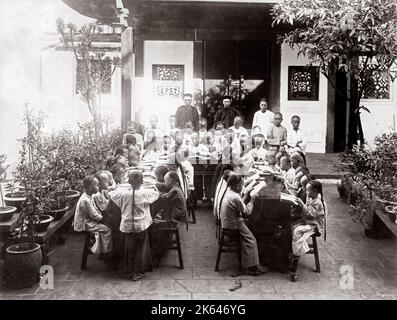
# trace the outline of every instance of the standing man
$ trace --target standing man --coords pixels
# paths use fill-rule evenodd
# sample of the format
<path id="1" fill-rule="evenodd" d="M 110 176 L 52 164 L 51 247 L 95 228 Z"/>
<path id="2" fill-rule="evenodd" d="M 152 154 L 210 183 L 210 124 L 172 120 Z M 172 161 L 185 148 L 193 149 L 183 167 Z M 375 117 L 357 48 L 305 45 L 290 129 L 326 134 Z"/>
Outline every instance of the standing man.
<path id="1" fill-rule="evenodd" d="M 176 127 L 180 129 L 185 129 L 186 127 L 186 123 L 190 120 L 193 124 L 193 130 L 198 132 L 199 128 L 199 116 L 198 112 L 196 108 L 192 106 L 192 98 L 193 98 L 192 94 L 188 93 L 186 93 L 183 98 L 184 100 L 184 105 L 178 107 L 178 108 L 175 115 L 176 119 Z"/>
<path id="2" fill-rule="evenodd" d="M 261 130 L 260 129 L 260 133 L 261 133 L 266 137 L 267 134 L 269 130 L 273 125 L 274 115 L 274 113 L 269 110 L 267 110 L 268 106 L 268 104 L 266 98 L 262 98 L 259 105 L 260 109 L 256 112 L 255 112 L 252 125 L 252 129 L 257 126 L 259 126 Z"/>
<path id="3" fill-rule="evenodd" d="M 223 99 L 223 107 L 222 107 L 215 113 L 214 122 L 215 123 L 219 122 L 220 121 L 224 123 L 225 128 L 229 128 L 233 126 L 234 124 L 234 118 L 237 116 L 242 116 L 242 114 L 236 109 L 231 107 L 231 100 L 232 102 L 231 96 L 224 96 Z"/>
<path id="4" fill-rule="evenodd" d="M 299 128 L 300 124 L 300 118 L 298 115 L 294 115 L 291 119 L 292 128 L 288 131 L 287 140 L 287 144 L 289 148 L 289 153 L 291 153 L 295 151 L 301 151 L 305 154 L 306 145 L 306 141 L 304 139 L 301 129 Z"/>

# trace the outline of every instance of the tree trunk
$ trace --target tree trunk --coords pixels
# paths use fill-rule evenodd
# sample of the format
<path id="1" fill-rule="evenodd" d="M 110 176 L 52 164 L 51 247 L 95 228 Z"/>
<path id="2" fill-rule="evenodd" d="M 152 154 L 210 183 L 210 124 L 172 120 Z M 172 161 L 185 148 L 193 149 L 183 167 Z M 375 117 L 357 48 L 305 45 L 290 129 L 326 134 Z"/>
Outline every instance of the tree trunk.
<path id="1" fill-rule="evenodd" d="M 350 76 L 350 104 L 349 117 L 348 140 L 348 144 L 347 146 L 350 151 L 353 147 L 353 146 L 357 144 L 358 136 L 358 123 L 359 115 L 356 111 L 359 105 L 359 99 L 358 80 L 355 76 Z M 351 69 L 358 69 L 358 58 L 356 59 L 353 58 L 351 62 Z"/>

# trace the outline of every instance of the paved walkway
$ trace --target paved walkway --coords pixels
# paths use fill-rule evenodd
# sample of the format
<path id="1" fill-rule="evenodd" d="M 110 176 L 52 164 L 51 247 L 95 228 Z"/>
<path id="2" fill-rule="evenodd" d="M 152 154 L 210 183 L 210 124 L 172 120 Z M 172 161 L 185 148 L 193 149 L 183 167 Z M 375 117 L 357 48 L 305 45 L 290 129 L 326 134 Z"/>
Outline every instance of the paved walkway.
<path id="1" fill-rule="evenodd" d="M 316 178 L 337 178 L 344 173 L 337 171 L 337 166 L 340 162 L 338 153 L 328 153 L 324 154 L 316 153 L 307 153 L 306 156 L 307 167 L 309 168 L 312 175 L 316 176 Z"/>
<path id="2" fill-rule="evenodd" d="M 347 211 L 348 207 L 338 199 L 336 185 L 326 185 L 325 192 L 330 214 L 328 222 L 328 235 L 326 244 L 321 238 L 319 246 L 322 273 L 313 273 L 314 261 L 312 254 L 301 258 L 299 269 L 300 275 L 297 283 L 290 282 L 287 275 L 272 272 L 258 277 L 247 276 L 241 277 L 243 287 L 234 292 L 229 291 L 236 279 L 229 276 L 236 266 L 235 254 L 226 254 L 222 257 L 220 273 L 214 272 L 217 247 L 213 217 L 209 209 L 200 209 L 197 213 L 198 224 L 190 226 L 188 232 L 182 227 L 182 241 L 185 270 L 177 269 L 178 264 L 176 252 L 170 252 L 163 260 L 159 268 L 150 273 L 142 280 L 136 283 L 116 277 L 114 273 L 105 270 L 104 263 L 89 255 L 87 270 L 81 271 L 79 267 L 83 240 L 82 235 L 70 234 L 65 245 L 55 247 L 50 256 L 50 263 L 55 269 L 55 290 L 43 290 L 37 285 L 32 288 L 14 291 L 0 288 L 0 298 L 5 299 L 220 299 L 397 299 L 397 239 L 374 240 L 365 237 L 361 225 L 353 223 Z M 342 266 L 352 267 L 354 277 L 353 289 L 342 289 L 340 285 L 341 275 L 340 270 Z"/>

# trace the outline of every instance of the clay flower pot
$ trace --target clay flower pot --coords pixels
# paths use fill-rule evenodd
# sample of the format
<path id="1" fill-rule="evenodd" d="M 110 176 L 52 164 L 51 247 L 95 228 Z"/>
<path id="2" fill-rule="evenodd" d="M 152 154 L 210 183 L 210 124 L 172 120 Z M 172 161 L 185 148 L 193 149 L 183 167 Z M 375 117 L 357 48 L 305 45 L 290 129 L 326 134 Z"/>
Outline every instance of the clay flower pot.
<path id="1" fill-rule="evenodd" d="M 41 222 L 36 222 L 34 223 L 35 227 L 35 231 L 38 233 L 46 231 L 49 225 L 54 219 L 52 216 L 45 214 L 43 214 L 39 217 L 40 221 Z"/>
<path id="2" fill-rule="evenodd" d="M 24 192 L 12 192 L 14 193 L 9 193 L 5 194 L 4 198 L 4 202 L 6 206 L 12 206 L 16 207 L 18 212 L 20 212 L 22 208 L 21 209 L 23 202 L 27 201 L 26 200 L 26 193 Z"/>
<path id="3" fill-rule="evenodd" d="M 5 207 L 0 207 L 0 222 L 5 222 L 11 219 L 13 215 L 17 210 L 17 208 L 13 206 L 3 206 Z"/>
<path id="4" fill-rule="evenodd" d="M 54 219 L 54 220 L 58 220 L 61 219 L 69 208 L 69 206 L 66 206 L 66 207 L 58 209 L 51 210 L 45 213 L 55 218 Z"/>
<path id="5" fill-rule="evenodd" d="M 7 282 L 9 285 L 15 288 L 22 288 L 31 287 L 35 283 L 39 281 L 39 273 L 42 262 L 42 255 L 41 246 L 36 243 L 23 243 L 21 244 L 15 244 L 8 247 L 5 254 L 5 270 Z"/>

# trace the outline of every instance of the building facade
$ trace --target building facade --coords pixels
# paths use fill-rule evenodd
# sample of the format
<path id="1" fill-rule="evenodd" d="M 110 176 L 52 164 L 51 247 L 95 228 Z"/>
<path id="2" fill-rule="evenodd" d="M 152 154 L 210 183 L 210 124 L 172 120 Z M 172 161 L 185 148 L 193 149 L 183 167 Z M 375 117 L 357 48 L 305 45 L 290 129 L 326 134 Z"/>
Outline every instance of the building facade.
<path id="1" fill-rule="evenodd" d="M 254 112 L 258 110 L 259 101 L 263 96 L 269 100 L 269 110 L 282 112 L 284 118 L 283 125 L 289 129 L 291 116 L 296 114 L 301 117 L 301 126 L 307 137 L 307 151 L 319 153 L 341 151 L 345 148 L 346 124 L 346 104 L 336 95 L 335 90 L 315 66 L 307 68 L 307 59 L 298 57 L 295 51 L 277 41 L 277 36 L 289 29 L 285 26 L 273 27 L 271 11 L 275 1 L 216 1 L 122 0 L 81 1 L 65 0 L 63 1 L 81 14 L 123 27 L 120 43 L 123 65 L 121 72 L 121 126 L 125 128 L 127 121 L 132 118 L 145 123 L 151 114 L 157 114 L 161 119 L 160 123 L 165 125 L 168 118 L 182 102 L 182 93 L 191 92 L 200 97 L 221 88 L 235 94 L 235 105 L 245 115 L 245 127 L 250 129 Z M 396 83 L 383 83 L 378 79 L 377 87 L 384 93 L 366 97 L 362 102 L 371 110 L 370 114 L 362 114 L 363 129 L 370 144 L 376 135 L 395 129 L 395 119 L 397 108 Z M 208 117 L 212 116 L 205 102 L 201 112 Z"/>

